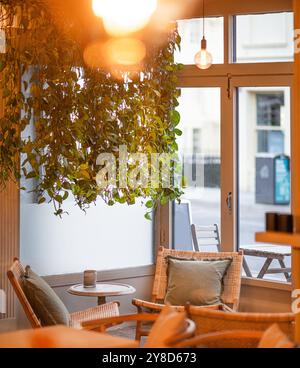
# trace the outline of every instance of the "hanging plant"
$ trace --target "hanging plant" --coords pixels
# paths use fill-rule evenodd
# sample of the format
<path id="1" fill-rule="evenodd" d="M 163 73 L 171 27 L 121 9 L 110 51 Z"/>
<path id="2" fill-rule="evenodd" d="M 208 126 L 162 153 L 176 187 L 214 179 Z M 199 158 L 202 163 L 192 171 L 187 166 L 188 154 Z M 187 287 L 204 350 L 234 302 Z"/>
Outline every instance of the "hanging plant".
<path id="1" fill-rule="evenodd" d="M 147 199 L 146 206 L 150 209 L 160 203 L 164 204 L 171 200 L 178 199 L 182 193 L 180 188 L 172 182 L 166 188 L 161 182 L 155 186 L 120 186 L 121 175 L 118 171 L 113 185 L 99 188 L 97 159 L 103 152 L 115 155 L 117 168 L 120 164 L 119 147 L 126 145 L 127 153 L 143 153 L 147 155 L 164 153 L 175 154 L 178 149 L 175 136 L 182 134 L 176 127 L 181 119 L 177 110 L 179 93 L 176 74 L 180 66 L 174 63 L 174 52 L 181 42 L 177 32 L 171 32 L 166 46 L 152 48 L 143 66 L 142 72 L 132 74 L 120 71 L 121 79 L 116 78 L 107 71 L 85 65 L 81 44 L 73 38 L 72 24 L 66 24 L 63 29 L 57 26 L 45 2 L 41 0 L 0 0 L 0 20 L 6 39 L 6 49 L 0 60 L 1 84 L 5 106 L 4 114 L 0 121 L 0 185 L 3 189 L 9 180 L 31 179 L 34 183 L 31 189 L 36 195 L 38 203 L 53 202 L 57 216 L 63 214 L 63 203 L 72 193 L 78 206 L 84 210 L 100 197 L 109 205 L 120 203 L 134 204 L 137 198 Z M 137 168 L 128 158 L 126 176 L 131 177 Z M 154 169 L 150 158 L 142 167 L 150 173 Z M 25 180 L 24 190 L 28 188 Z"/>

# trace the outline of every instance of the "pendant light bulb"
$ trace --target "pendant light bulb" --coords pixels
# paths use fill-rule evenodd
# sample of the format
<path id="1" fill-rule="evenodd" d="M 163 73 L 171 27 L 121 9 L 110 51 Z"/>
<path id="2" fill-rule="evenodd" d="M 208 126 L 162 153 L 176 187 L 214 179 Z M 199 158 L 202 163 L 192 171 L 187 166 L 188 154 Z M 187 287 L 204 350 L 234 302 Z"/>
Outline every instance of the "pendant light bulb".
<path id="1" fill-rule="evenodd" d="M 212 54 L 207 51 L 207 42 L 204 36 L 201 42 L 201 49 L 195 56 L 195 62 L 196 66 L 200 69 L 205 70 L 210 68 L 213 62 Z"/>
<path id="2" fill-rule="evenodd" d="M 204 70 L 210 68 L 213 62 L 212 54 L 207 51 L 207 42 L 205 36 L 205 0 L 202 1 L 203 9 L 203 37 L 201 43 L 201 48 L 199 52 L 195 55 L 195 59 L 194 59 L 196 66 L 200 69 Z"/>

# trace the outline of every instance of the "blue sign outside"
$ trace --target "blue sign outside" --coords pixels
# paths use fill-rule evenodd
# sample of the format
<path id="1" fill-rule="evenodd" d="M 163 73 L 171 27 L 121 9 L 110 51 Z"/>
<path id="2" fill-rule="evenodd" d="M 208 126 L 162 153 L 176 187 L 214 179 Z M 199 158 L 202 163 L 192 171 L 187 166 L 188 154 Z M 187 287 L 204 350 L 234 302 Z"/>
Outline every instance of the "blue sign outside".
<path id="1" fill-rule="evenodd" d="M 285 156 L 279 156 L 275 158 L 275 204 L 286 204 L 286 205 L 290 204 L 291 192 L 290 166 L 290 161 L 289 157 Z"/>

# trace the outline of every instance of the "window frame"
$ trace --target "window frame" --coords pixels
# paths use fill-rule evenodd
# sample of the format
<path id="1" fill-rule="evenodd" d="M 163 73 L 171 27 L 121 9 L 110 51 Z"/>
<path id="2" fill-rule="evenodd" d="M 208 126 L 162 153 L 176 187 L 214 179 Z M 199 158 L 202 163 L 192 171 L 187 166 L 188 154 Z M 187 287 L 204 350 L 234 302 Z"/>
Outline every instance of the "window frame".
<path id="1" fill-rule="evenodd" d="M 221 191 L 222 245 L 221 249 L 228 252 L 236 251 L 238 246 L 238 159 L 237 99 L 238 87 L 289 87 L 291 91 L 291 117 L 293 109 L 293 91 L 292 87 L 294 73 L 293 68 L 294 62 L 234 63 L 235 44 L 234 40 L 235 32 L 235 15 L 287 12 L 293 12 L 293 2 L 289 0 L 280 0 L 269 2 L 262 2 L 258 0 L 248 2 L 228 0 L 225 2 L 221 0 L 217 0 L 207 4 L 206 16 L 219 16 L 224 17 L 224 64 L 217 64 L 206 70 L 200 70 L 194 65 L 185 65 L 178 75 L 178 87 L 221 87 L 221 161 L 232 162 L 226 169 L 226 175 L 221 169 Z M 172 235 L 172 204 L 170 203 L 164 213 L 166 227 L 160 230 L 160 234 L 168 234 L 168 242 L 163 243 L 165 247 L 172 247 L 173 240 Z M 275 285 L 286 288 L 289 284 L 278 281 L 254 279 L 249 280 L 260 285 Z M 229 213 L 226 203 L 226 195 L 229 191 L 233 193 L 233 211 Z M 188 19 L 202 17 L 201 9 L 188 16 Z M 294 123 L 292 118 L 291 131 Z M 294 206 L 292 197 L 292 210 Z M 293 179 L 292 182 L 292 193 L 293 191 Z M 224 232 L 225 228 L 230 230 Z"/>

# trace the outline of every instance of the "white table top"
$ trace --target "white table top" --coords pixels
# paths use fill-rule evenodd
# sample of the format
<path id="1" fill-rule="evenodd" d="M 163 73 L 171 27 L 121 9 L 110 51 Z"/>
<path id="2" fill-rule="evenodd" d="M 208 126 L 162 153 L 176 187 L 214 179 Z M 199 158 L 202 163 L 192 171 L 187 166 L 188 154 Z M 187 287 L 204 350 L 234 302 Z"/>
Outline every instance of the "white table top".
<path id="1" fill-rule="evenodd" d="M 273 253 L 280 254 L 287 256 L 291 255 L 291 246 L 269 245 L 271 244 L 258 244 L 256 245 L 249 245 L 241 246 L 240 249 L 243 250 L 249 250 L 265 252 L 269 252 Z"/>
<path id="2" fill-rule="evenodd" d="M 110 296 L 116 296 L 127 295 L 135 293 L 136 289 L 131 286 L 126 284 L 112 283 L 97 283 L 95 287 L 89 288 L 85 287 L 81 284 L 75 285 L 69 288 L 68 291 L 71 294 L 79 296 L 103 297 Z"/>

